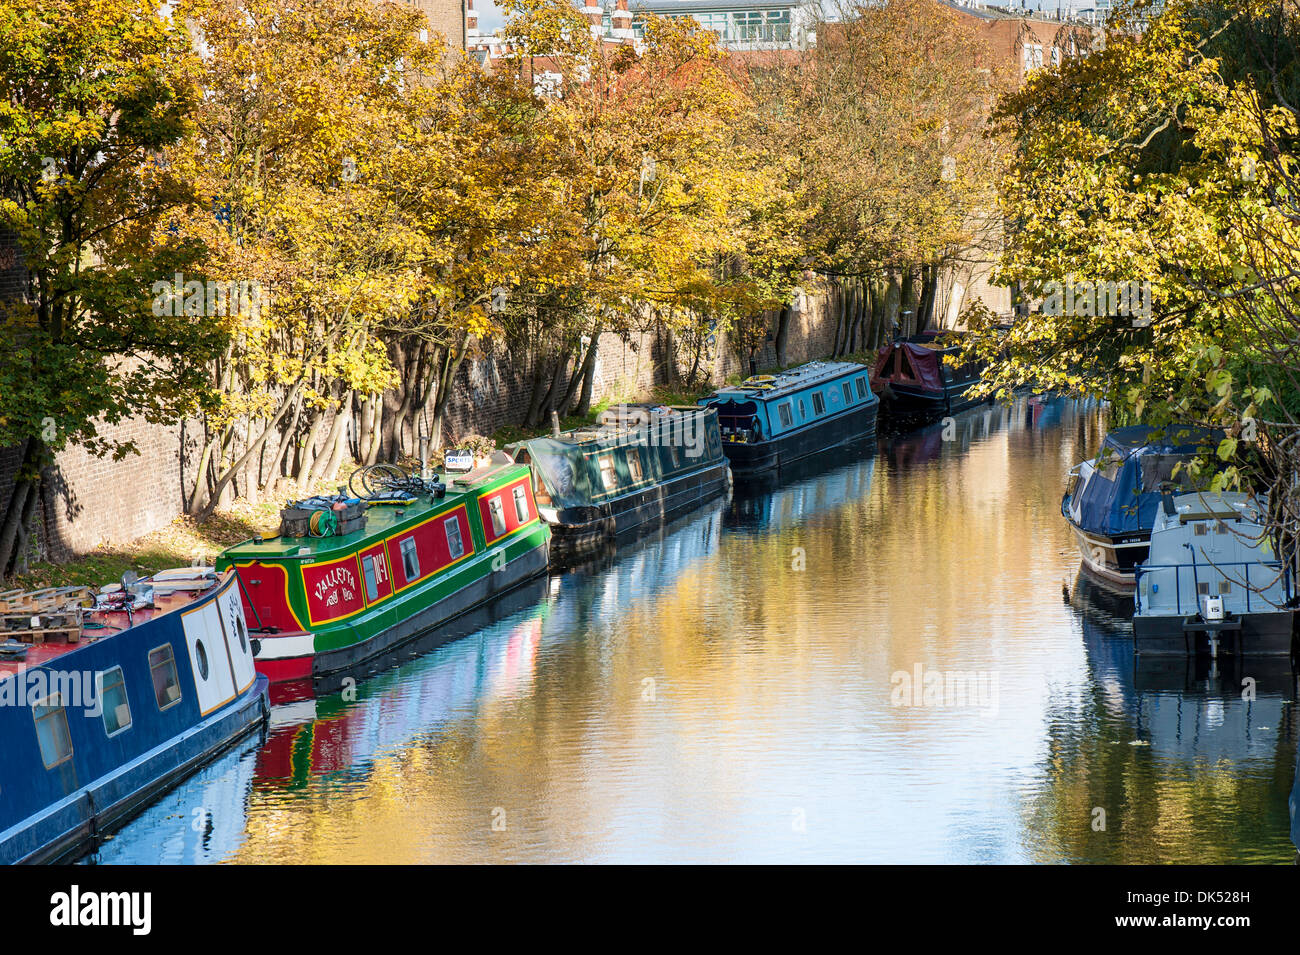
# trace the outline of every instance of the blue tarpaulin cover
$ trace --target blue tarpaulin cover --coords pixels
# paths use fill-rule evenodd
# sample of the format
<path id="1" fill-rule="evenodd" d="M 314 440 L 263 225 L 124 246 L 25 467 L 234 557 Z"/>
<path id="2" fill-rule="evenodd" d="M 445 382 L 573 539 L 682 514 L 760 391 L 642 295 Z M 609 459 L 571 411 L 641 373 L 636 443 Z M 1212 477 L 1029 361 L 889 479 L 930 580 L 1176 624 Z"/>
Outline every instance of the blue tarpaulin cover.
<path id="1" fill-rule="evenodd" d="M 1097 469 L 1089 481 L 1075 492 L 1079 497 L 1081 526 L 1086 531 L 1112 536 L 1152 529 L 1160 497 L 1159 486 L 1167 481 L 1185 486 L 1188 477 L 1183 473 L 1173 474 L 1174 466 L 1206 451 L 1213 451 L 1224 438 L 1224 432 L 1190 425 L 1167 425 L 1159 428 L 1140 425 L 1116 429 L 1107 435 L 1095 465 Z"/>

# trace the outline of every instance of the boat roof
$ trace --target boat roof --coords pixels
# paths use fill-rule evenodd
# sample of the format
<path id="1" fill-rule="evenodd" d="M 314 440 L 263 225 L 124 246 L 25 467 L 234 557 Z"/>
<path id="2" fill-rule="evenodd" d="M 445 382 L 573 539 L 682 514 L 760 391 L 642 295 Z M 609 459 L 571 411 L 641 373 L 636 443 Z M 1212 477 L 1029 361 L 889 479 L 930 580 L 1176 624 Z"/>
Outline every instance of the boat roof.
<path id="1" fill-rule="evenodd" d="M 815 385 L 856 373 L 868 373 L 869 369 L 864 365 L 848 362 L 830 362 L 815 361 L 772 375 L 771 381 L 762 386 L 747 387 L 743 384 L 721 388 L 714 392 L 715 396 L 733 398 L 738 397 L 768 399 L 782 397 Z"/>
<path id="2" fill-rule="evenodd" d="M 525 468 L 503 452 L 496 452 L 492 463 L 465 473 L 441 472 L 430 475 L 446 485 L 446 494 L 439 499 L 427 494 L 413 496 L 405 502 L 372 503 L 366 510 L 365 526 L 349 534 L 319 538 L 309 537 L 284 538 L 277 535 L 254 538 L 228 548 L 220 554 L 223 561 L 244 562 L 252 560 L 297 558 L 312 559 L 340 552 L 350 553 L 356 550 L 358 543 L 370 538 L 382 538 L 425 517 L 473 499 L 484 485 L 500 478 L 511 471 Z"/>
<path id="3" fill-rule="evenodd" d="M 0 634 L 0 644 L 22 642 L 28 648 L 23 660 L 0 656 L 0 681 L 30 669 L 48 664 L 88 644 L 109 639 L 149 621 L 184 608 L 209 594 L 226 580 L 226 575 L 216 573 L 211 566 L 160 571 L 154 575 L 139 579 L 136 584 L 155 584 L 153 606 L 136 610 L 129 614 L 124 610 L 117 611 L 84 609 L 75 628 L 79 636 L 76 642 L 46 638 L 46 643 L 18 641 L 14 629 Z M 59 616 L 72 611 L 50 609 L 29 611 L 32 615 Z M 0 610 L 6 616 L 25 614 L 23 609 Z M 90 596 L 90 588 L 85 588 L 86 594 Z M 56 628 L 60 631 L 70 628 Z"/>
<path id="4" fill-rule="evenodd" d="M 505 449 L 511 452 L 522 447 L 549 447 L 554 448 L 617 443 L 618 439 L 625 436 L 635 436 L 648 428 L 670 422 L 676 418 L 713 413 L 713 409 L 696 406 L 672 406 L 643 403 L 639 404 L 625 404 L 617 407 L 627 412 L 642 412 L 647 420 L 636 421 L 628 420 L 636 415 L 620 415 L 618 423 L 587 426 L 569 430 L 556 435 L 545 435 L 512 443 Z"/>
<path id="5" fill-rule="evenodd" d="M 1106 436 L 1104 444 L 1122 453 L 1126 454 L 1142 449 L 1155 453 L 1191 454 L 1208 445 L 1216 446 L 1223 440 L 1224 434 L 1221 430 L 1195 425 L 1173 423 L 1159 426 L 1134 425 L 1111 430 Z"/>
<path id="6" fill-rule="evenodd" d="M 1189 492 L 1174 496 L 1173 505 L 1180 524 L 1190 521 L 1232 519 L 1244 518 L 1252 522 L 1258 521 L 1266 510 L 1265 503 L 1256 496 L 1239 492 Z"/>

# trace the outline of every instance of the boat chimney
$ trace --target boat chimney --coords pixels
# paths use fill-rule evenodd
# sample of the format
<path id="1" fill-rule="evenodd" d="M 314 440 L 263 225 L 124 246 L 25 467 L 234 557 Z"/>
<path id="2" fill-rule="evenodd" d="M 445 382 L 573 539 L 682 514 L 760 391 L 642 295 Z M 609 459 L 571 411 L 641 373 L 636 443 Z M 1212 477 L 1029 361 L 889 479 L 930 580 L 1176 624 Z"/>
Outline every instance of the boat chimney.
<path id="1" fill-rule="evenodd" d="M 1176 510 L 1173 491 L 1171 486 L 1167 483 L 1161 485 L 1160 489 L 1162 505 L 1167 517 L 1171 518 L 1176 516 Z"/>
<path id="2" fill-rule="evenodd" d="M 552 432 L 552 436 L 557 439 L 561 437 L 560 420 L 557 410 L 552 410 L 551 414 Z"/>
<path id="3" fill-rule="evenodd" d="M 421 431 L 419 435 L 420 459 L 421 468 L 420 471 L 420 476 L 422 480 L 428 480 L 428 453 L 429 437 Z"/>

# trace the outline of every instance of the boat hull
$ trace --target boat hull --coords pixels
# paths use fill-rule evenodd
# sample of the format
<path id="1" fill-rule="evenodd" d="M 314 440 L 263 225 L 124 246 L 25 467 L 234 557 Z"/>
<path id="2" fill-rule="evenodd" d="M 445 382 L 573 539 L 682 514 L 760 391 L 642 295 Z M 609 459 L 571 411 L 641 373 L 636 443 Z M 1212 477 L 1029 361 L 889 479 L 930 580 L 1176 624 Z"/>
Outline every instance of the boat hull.
<path id="1" fill-rule="evenodd" d="M 1085 531 L 1066 516 L 1082 558 L 1083 564 L 1087 571 L 1113 585 L 1131 589 L 1135 585 L 1136 566 L 1147 558 L 1150 545 L 1150 532 L 1135 532 L 1116 537 Z"/>
<path id="2" fill-rule="evenodd" d="M 537 545 L 500 562 L 497 569 L 490 570 L 429 605 L 348 645 L 317 651 L 312 647 L 313 639 L 311 634 L 260 637 L 255 652 L 255 665 L 271 683 L 271 702 L 278 705 L 312 697 L 322 681 L 337 683 L 341 676 L 363 668 L 365 664 L 406 644 L 534 578 L 547 572 L 551 540 L 544 538 Z"/>
<path id="3" fill-rule="evenodd" d="M 231 707 L 224 708 L 181 736 L 171 739 L 111 774 L 81 788 L 47 810 L 0 835 L 0 864 L 36 864 L 69 861 L 93 847 L 99 839 L 124 825 L 158 797 L 249 734 L 264 726 L 269 711 L 268 682 L 261 676 Z"/>
<path id="4" fill-rule="evenodd" d="M 726 460 L 596 506 L 563 508 L 556 510 L 554 519 L 548 519 L 552 534 L 551 547 L 551 565 L 558 569 L 614 546 L 620 542 L 652 531 L 725 493 L 731 481 L 730 469 Z"/>
<path id="5" fill-rule="evenodd" d="M 840 413 L 768 440 L 756 442 L 723 442 L 723 450 L 730 462 L 733 475 L 737 482 L 764 476 L 773 470 L 790 465 L 815 453 L 873 437 L 875 433 L 879 402 L 873 402 Z"/>
<path id="6" fill-rule="evenodd" d="M 1240 629 L 1224 630 L 1218 634 L 1217 654 L 1288 656 L 1292 653 L 1293 633 L 1293 612 L 1288 610 L 1243 614 L 1239 616 Z M 1195 618 L 1176 614 L 1136 614 L 1133 619 L 1135 646 L 1138 653 L 1156 655 L 1187 655 L 1208 654 L 1212 652 L 1210 636 L 1205 630 L 1196 630 Z"/>
<path id="7" fill-rule="evenodd" d="M 941 390 L 933 390 L 890 382 L 883 396 L 883 406 L 890 415 L 916 415 L 931 416 L 955 413 L 991 401 L 990 397 L 969 397 L 968 393 L 977 382 L 972 380 L 952 384 Z"/>

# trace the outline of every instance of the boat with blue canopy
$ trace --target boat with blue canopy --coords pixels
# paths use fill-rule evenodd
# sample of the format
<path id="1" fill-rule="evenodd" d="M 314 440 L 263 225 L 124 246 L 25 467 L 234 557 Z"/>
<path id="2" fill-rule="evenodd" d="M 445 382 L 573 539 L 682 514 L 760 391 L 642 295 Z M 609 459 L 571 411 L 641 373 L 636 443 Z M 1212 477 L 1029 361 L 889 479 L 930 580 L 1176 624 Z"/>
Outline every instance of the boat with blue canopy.
<path id="1" fill-rule="evenodd" d="M 1223 438 L 1223 432 L 1194 425 L 1171 424 L 1159 427 L 1139 425 L 1116 429 L 1108 433 L 1098 455 L 1071 468 L 1060 509 L 1074 532 L 1086 568 L 1112 584 L 1133 586 L 1135 566 L 1146 558 L 1163 486 L 1173 483 L 1190 491 L 1187 465 L 1200 455 L 1212 453 Z"/>

